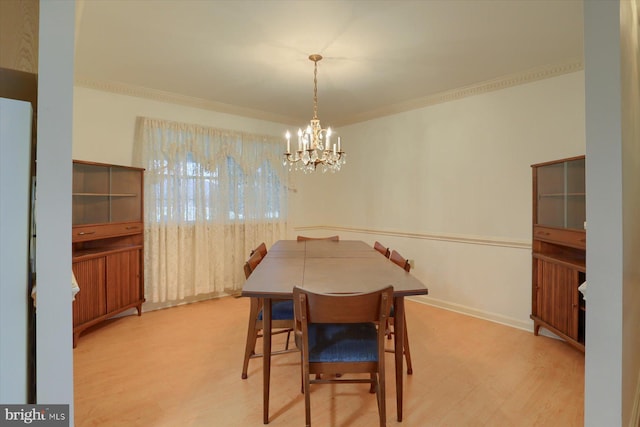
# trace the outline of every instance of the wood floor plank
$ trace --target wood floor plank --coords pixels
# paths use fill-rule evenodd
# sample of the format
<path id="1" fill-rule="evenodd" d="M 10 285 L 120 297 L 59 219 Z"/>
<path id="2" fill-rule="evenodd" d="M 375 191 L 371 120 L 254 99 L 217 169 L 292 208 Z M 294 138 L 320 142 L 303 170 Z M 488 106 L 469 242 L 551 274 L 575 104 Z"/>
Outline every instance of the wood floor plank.
<path id="1" fill-rule="evenodd" d="M 79 427 L 100 426 L 149 427 L 202 426 L 229 427 L 262 426 L 262 359 L 251 359 L 247 379 L 242 381 L 241 374 L 249 299 L 227 297 L 111 320 L 80 337 L 74 355 L 75 425 Z M 414 374 L 405 376 L 405 406 L 403 423 L 395 420 L 395 384 L 393 380 L 393 355 L 387 356 L 387 425 L 408 427 L 525 426 L 563 427 L 583 425 L 584 355 L 560 341 L 407 300 L 406 305 Z M 313 426 L 367 427 L 378 423 L 375 395 L 367 393 L 367 385 L 315 385 L 311 394 Z M 304 424 L 304 400 L 300 390 L 299 354 L 273 356 L 272 363 L 270 426 L 299 426 Z M 274 348 L 282 348 L 284 335 L 274 337 Z"/>

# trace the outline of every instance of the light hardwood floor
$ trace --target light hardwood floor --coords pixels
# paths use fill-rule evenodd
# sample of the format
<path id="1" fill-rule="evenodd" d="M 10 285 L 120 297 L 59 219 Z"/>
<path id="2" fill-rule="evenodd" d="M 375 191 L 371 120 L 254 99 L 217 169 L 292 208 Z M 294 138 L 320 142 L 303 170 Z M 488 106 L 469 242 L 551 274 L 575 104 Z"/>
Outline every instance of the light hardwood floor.
<path id="1" fill-rule="evenodd" d="M 262 359 L 251 359 L 247 380 L 240 379 L 249 304 L 248 299 L 228 297 L 112 320 L 81 336 L 74 352 L 75 426 L 116 426 L 173 427 L 190 426 L 241 427 L 262 425 Z M 563 342 L 407 300 L 406 307 L 414 372 L 412 376 L 405 375 L 404 422 L 397 423 L 392 354 L 387 354 L 387 425 L 410 427 L 446 426 L 527 426 L 562 427 L 583 425 L 584 355 Z M 378 423 L 375 395 L 369 394 L 367 385 L 317 385 L 311 390 L 312 424 L 318 427 L 370 427 Z M 300 426 L 304 424 L 304 400 L 300 390 L 299 354 L 273 356 L 271 391 L 270 426 Z M 282 346 L 282 338 L 274 338 L 274 348 Z"/>

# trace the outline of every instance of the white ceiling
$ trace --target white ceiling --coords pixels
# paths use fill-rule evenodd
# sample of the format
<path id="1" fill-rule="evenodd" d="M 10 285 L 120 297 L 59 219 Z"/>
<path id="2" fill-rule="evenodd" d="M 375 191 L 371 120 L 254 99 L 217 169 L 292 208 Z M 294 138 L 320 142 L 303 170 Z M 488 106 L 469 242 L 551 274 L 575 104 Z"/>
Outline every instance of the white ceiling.
<path id="1" fill-rule="evenodd" d="M 538 68 L 583 61 L 583 19 L 582 0 L 382 0 L 376 1 L 354 0 L 290 0 L 84 0 L 79 3 L 76 33 L 76 80 L 81 84 L 90 85 L 137 87 L 205 100 L 217 109 L 285 123 L 302 124 L 311 118 L 313 111 L 313 63 L 307 57 L 314 52 L 325 57 L 318 64 L 318 115 L 324 125 L 339 126 L 378 116 L 439 93 Z"/>

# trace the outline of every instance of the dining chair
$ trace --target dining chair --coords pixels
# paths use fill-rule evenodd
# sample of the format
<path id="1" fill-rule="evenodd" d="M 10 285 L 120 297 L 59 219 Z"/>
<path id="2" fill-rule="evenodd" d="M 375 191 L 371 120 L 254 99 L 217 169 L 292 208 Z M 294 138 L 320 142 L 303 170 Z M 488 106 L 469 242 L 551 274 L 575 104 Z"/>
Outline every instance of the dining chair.
<path id="1" fill-rule="evenodd" d="M 305 425 L 311 427 L 310 398 L 310 385 L 321 383 L 366 383 L 370 385 L 370 391 L 376 393 L 380 423 L 381 427 L 386 426 L 384 344 L 385 327 L 393 297 L 393 287 L 389 286 L 372 292 L 349 294 L 321 294 L 295 286 L 293 290 L 296 344 L 301 349 L 303 390 L 305 401 Z M 369 378 L 352 377 L 348 374 L 369 374 Z"/>
<path id="2" fill-rule="evenodd" d="M 254 251 L 253 250 L 248 260 L 245 262 L 244 267 L 245 278 L 248 278 L 262 260 L 263 256 L 260 252 Z"/>
<path id="3" fill-rule="evenodd" d="M 407 374 L 411 375 L 413 373 L 407 327 L 406 315 L 405 314 L 404 325 L 404 353 L 407 364 Z M 403 257 L 395 250 L 393 250 L 390 255 L 389 259 L 395 264 L 399 266 L 409 273 L 411 269 L 411 266 L 408 260 Z M 388 325 L 387 333 L 388 339 L 391 339 L 391 335 L 394 335 L 394 321 L 395 317 L 394 308 L 392 305 L 387 325 Z M 387 349 L 386 351 L 391 353 L 396 352 L 392 349 Z"/>
<path id="4" fill-rule="evenodd" d="M 387 258 L 391 257 L 390 256 L 390 249 L 387 247 L 386 247 L 379 242 L 377 241 L 375 241 L 374 246 L 373 246 L 375 250 L 379 252 Z"/>
<path id="5" fill-rule="evenodd" d="M 253 358 L 262 357 L 262 353 L 255 353 L 257 339 L 263 337 L 262 333 L 263 327 L 263 299 L 252 297 L 250 300 L 250 309 L 244 358 L 243 362 L 242 379 L 247 379 L 247 375 L 249 360 Z M 272 355 L 284 354 L 298 351 L 298 348 L 289 348 L 290 335 L 293 330 L 294 323 L 293 308 L 293 300 L 274 300 L 272 304 L 272 336 L 278 334 L 287 333 L 287 337 L 284 350 L 272 351 Z M 254 250 L 249 258 L 244 265 L 244 271 L 247 279 L 263 258 L 259 249 L 261 245 Z"/>
<path id="6" fill-rule="evenodd" d="M 251 251 L 250 256 L 254 254 L 255 252 L 259 252 L 263 258 L 266 256 L 268 251 L 267 250 L 266 244 L 263 242 L 261 244 Z"/>
<path id="7" fill-rule="evenodd" d="M 322 240 L 339 241 L 339 236 L 337 235 L 325 237 L 317 237 L 319 238 L 314 237 L 310 237 L 298 235 L 297 237 L 297 241 L 317 240 Z"/>

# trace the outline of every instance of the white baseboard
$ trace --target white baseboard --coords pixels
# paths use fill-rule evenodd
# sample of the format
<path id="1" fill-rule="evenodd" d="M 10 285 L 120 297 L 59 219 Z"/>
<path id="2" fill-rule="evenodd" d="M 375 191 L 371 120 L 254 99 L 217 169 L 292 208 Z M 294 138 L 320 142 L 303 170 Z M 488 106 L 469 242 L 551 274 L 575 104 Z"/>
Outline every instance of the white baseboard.
<path id="1" fill-rule="evenodd" d="M 240 296 L 240 290 L 236 293 L 226 293 L 204 294 L 178 301 L 171 301 L 155 303 L 151 302 L 145 302 L 142 306 L 142 312 L 149 312 L 162 309 L 175 307 L 187 304 L 230 296 Z M 137 315 L 137 308 L 132 308 L 112 317 L 115 318 L 133 315 Z"/>
<path id="2" fill-rule="evenodd" d="M 240 292 L 239 290 L 237 293 L 232 294 L 224 292 L 220 293 L 215 293 L 203 294 L 192 297 L 187 298 L 183 300 L 177 301 L 170 301 L 158 303 L 154 303 L 148 302 L 143 305 L 143 312 L 152 311 L 161 309 L 174 307 L 187 304 L 225 297 L 230 296 L 239 296 Z"/>
<path id="3" fill-rule="evenodd" d="M 524 321 L 506 316 L 454 303 L 449 302 L 426 296 L 416 296 L 414 297 L 409 297 L 410 300 L 459 313 L 505 325 L 530 332 L 533 332 L 533 321 Z"/>

